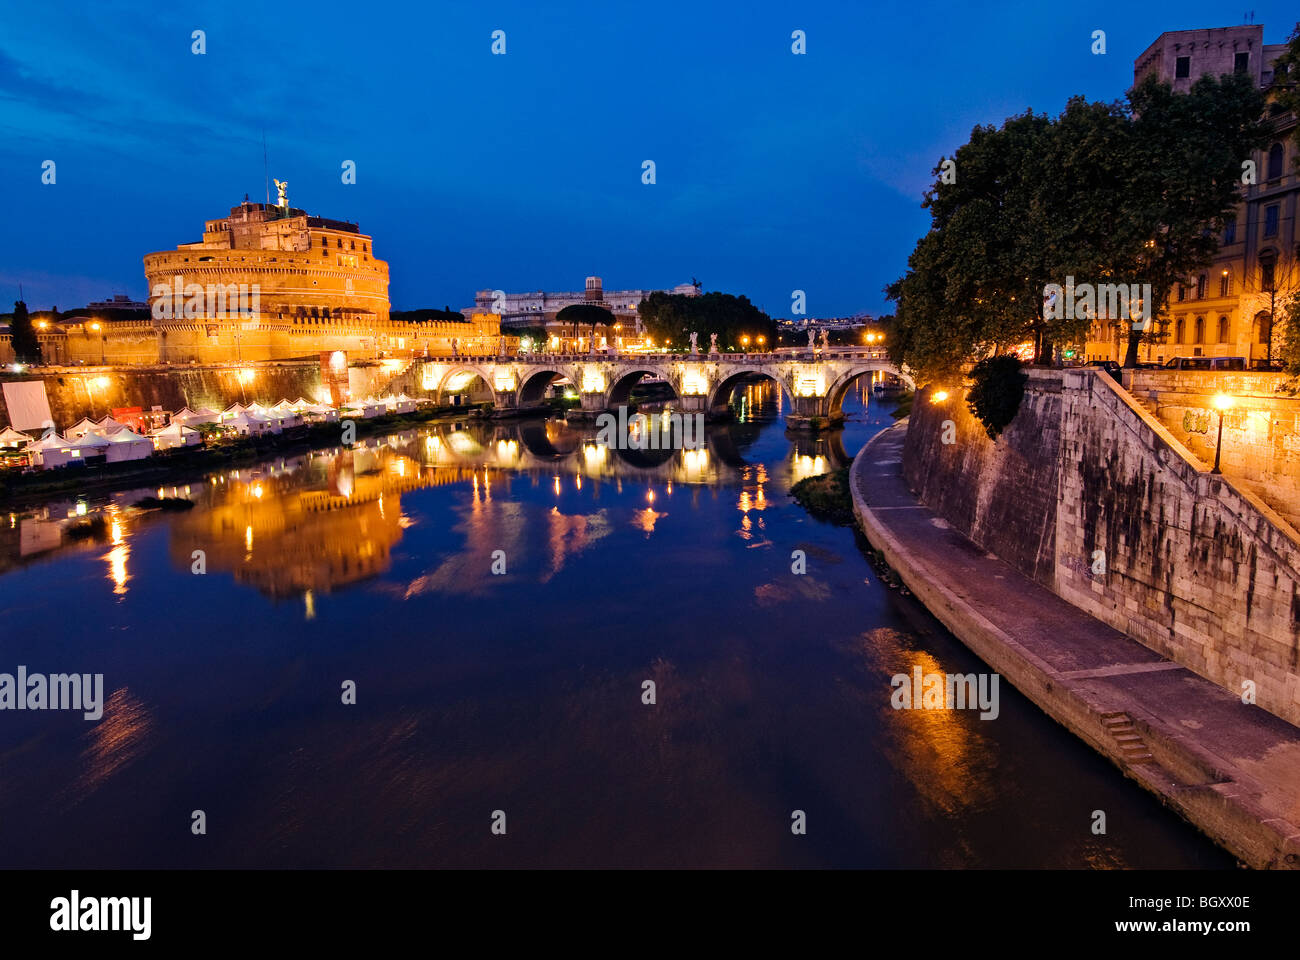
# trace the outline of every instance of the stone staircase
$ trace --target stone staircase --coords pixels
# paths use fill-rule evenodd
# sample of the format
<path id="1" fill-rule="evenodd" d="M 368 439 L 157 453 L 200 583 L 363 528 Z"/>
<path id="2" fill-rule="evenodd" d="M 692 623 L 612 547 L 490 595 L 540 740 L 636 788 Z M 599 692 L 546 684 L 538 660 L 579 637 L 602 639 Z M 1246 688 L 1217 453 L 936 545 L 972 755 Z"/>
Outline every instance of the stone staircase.
<path id="1" fill-rule="evenodd" d="M 1137 732 L 1134 723 L 1127 713 L 1119 711 L 1101 714 L 1103 727 L 1120 748 L 1121 754 L 1128 765 L 1134 766 L 1153 762 L 1153 757 L 1142 738 Z"/>

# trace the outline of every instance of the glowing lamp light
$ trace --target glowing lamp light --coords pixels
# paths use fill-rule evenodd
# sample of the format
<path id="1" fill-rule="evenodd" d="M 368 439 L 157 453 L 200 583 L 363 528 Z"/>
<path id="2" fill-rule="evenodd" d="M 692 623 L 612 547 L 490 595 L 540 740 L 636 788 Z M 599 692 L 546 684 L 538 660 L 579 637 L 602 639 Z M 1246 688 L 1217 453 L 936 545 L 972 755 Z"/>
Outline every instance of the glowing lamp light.
<path id="1" fill-rule="evenodd" d="M 931 400 L 934 403 L 941 403 L 947 400 L 949 396 L 948 392 L 945 390 L 937 390 L 932 393 Z"/>
<path id="2" fill-rule="evenodd" d="M 101 324 L 97 322 L 92 322 L 89 326 L 90 331 L 99 332 L 101 329 Z"/>
<path id="3" fill-rule="evenodd" d="M 252 369 L 245 368 L 239 371 L 239 378 L 242 383 L 249 383 L 254 379 L 255 373 Z"/>
<path id="4" fill-rule="evenodd" d="M 1213 399 L 1213 404 L 1218 411 L 1225 411 L 1231 408 L 1234 403 L 1234 399 L 1230 396 L 1223 393 L 1218 393 Z"/>
<path id="5" fill-rule="evenodd" d="M 605 388 L 605 381 L 599 370 L 591 367 L 584 369 L 582 380 L 582 392 L 587 393 L 601 393 Z"/>

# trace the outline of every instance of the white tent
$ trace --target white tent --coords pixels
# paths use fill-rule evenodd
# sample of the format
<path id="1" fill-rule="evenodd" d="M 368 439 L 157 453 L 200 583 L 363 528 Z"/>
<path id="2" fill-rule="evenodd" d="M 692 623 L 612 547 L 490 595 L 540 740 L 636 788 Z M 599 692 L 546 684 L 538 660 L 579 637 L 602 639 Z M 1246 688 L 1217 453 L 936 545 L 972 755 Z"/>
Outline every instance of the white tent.
<path id="1" fill-rule="evenodd" d="M 33 464 L 45 469 L 83 462 L 89 458 L 104 455 L 109 445 L 109 441 L 95 433 L 89 433 L 85 437 L 74 439 L 64 438 L 51 431 L 40 440 L 29 445 L 28 451 L 32 456 Z"/>
<path id="2" fill-rule="evenodd" d="M 30 443 L 32 438 L 21 432 L 15 430 L 11 427 L 7 426 L 0 433 L 0 448 L 20 448 Z"/>
<path id="3" fill-rule="evenodd" d="M 129 429 L 127 425 L 120 422 L 107 415 L 97 425 L 97 429 L 99 433 L 105 436 L 110 436 L 123 429 Z"/>
<path id="4" fill-rule="evenodd" d="M 149 438 L 142 436 L 126 427 L 108 437 L 106 456 L 107 462 L 117 462 L 144 459 L 153 455 L 155 449 L 153 441 Z"/>
<path id="5" fill-rule="evenodd" d="M 168 426 L 152 432 L 151 436 L 155 449 L 162 450 L 182 447 L 195 446 L 201 443 L 202 438 L 198 431 L 181 423 L 174 422 Z"/>
<path id="6" fill-rule="evenodd" d="M 403 393 L 392 399 L 397 413 L 407 413 L 414 412 L 417 407 L 417 402 Z"/>
<path id="7" fill-rule="evenodd" d="M 245 412 L 225 420 L 222 426 L 242 436 L 260 436 L 267 433 L 280 433 L 280 428 L 277 422 L 270 421 L 253 413 Z"/>
<path id="8" fill-rule="evenodd" d="M 28 446 L 27 451 L 31 456 L 34 465 L 46 469 L 64 466 L 73 459 L 71 446 L 70 442 L 53 431 L 49 431 L 40 439 L 33 442 Z"/>
<path id="9" fill-rule="evenodd" d="M 242 415 L 247 409 L 244 405 L 237 402 L 227 407 L 220 415 L 222 420 L 228 420 Z"/>
<path id="10" fill-rule="evenodd" d="M 192 427 L 202 424 L 210 424 L 219 423 L 223 417 L 221 413 L 206 407 L 201 407 L 197 410 L 191 410 L 185 408 L 172 414 L 169 422 Z"/>
<path id="11" fill-rule="evenodd" d="M 99 428 L 99 424 L 91 419 L 83 417 L 82 419 L 65 431 L 64 436 L 67 439 L 75 439 L 84 436 L 88 433 L 97 431 Z"/>

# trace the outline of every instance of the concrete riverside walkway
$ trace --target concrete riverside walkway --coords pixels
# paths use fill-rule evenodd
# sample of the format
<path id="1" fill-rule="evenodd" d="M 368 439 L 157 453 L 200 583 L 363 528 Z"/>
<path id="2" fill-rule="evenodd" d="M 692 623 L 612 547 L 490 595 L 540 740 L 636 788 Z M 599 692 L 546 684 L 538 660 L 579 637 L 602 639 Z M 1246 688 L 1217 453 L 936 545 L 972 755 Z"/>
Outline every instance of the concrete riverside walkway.
<path id="1" fill-rule="evenodd" d="M 1093 618 L 960 535 L 909 491 L 901 472 L 906 421 L 878 434 L 854 459 L 850 483 L 856 512 L 868 538 L 911 591 L 957 638 L 1048 714 L 1098 750 L 1246 864 L 1259 868 L 1300 869 L 1300 731 Z"/>

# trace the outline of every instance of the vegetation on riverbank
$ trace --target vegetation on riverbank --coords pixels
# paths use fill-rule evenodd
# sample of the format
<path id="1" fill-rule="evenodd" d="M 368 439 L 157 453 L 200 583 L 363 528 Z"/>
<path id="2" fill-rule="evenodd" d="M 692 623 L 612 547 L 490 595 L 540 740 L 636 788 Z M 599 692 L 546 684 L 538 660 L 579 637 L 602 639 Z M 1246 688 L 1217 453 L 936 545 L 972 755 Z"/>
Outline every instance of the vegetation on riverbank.
<path id="1" fill-rule="evenodd" d="M 790 494 L 801 506 L 817 519 L 843 526 L 855 525 L 856 521 L 849 485 L 849 468 L 845 467 L 838 470 L 801 480 L 791 487 Z"/>

